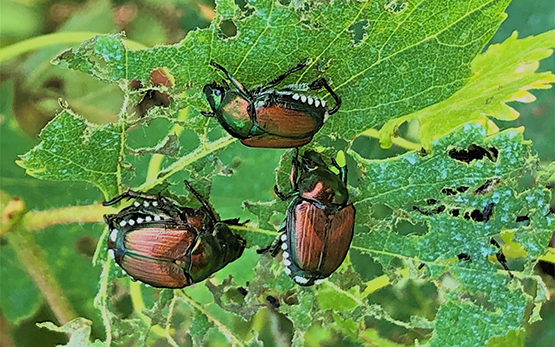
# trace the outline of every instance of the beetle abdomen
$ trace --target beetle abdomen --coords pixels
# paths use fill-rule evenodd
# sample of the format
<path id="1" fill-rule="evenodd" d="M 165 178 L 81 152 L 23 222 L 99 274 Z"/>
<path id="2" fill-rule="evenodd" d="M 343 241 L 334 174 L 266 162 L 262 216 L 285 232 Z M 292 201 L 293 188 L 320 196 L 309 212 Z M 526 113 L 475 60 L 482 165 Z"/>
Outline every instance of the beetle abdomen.
<path id="1" fill-rule="evenodd" d="M 118 264 L 134 279 L 155 287 L 166 288 L 182 288 L 191 284 L 192 284 L 186 276 L 183 268 L 172 262 L 150 258 L 146 258 L 131 254 L 126 254 Z"/>
<path id="2" fill-rule="evenodd" d="M 184 271 L 189 265 L 187 254 L 196 237 L 196 233 L 187 229 L 171 229 L 160 223 L 156 223 L 159 227 L 151 226 L 129 230 L 123 234 L 123 240 L 116 240 L 115 258 L 118 263 L 129 275 L 135 279 L 156 287 L 181 288 L 191 284 Z"/>
<path id="3" fill-rule="evenodd" d="M 283 138 L 303 138 L 314 135 L 323 125 L 323 116 L 325 112 L 323 109 L 317 114 L 313 114 L 291 107 L 291 105 L 285 106 L 277 104 L 258 106 L 256 109 L 256 118 L 258 126 L 264 132 L 270 134 L 279 135 Z"/>
<path id="4" fill-rule="evenodd" d="M 325 260 L 321 265 L 321 272 L 331 274 L 341 265 L 347 254 L 353 237 L 354 227 L 354 223 L 355 209 L 351 203 L 333 215 L 331 215 L 328 221 L 328 228 Z"/>
<path id="5" fill-rule="evenodd" d="M 331 215 L 326 215 L 321 208 L 310 202 L 297 198 L 290 205 L 287 218 L 287 229 L 294 231 L 289 234 L 290 239 L 285 239 L 286 247 L 284 257 L 284 262 L 288 267 L 287 273 L 300 285 L 312 285 L 318 280 L 328 277 L 339 267 L 347 255 L 353 235 L 355 209 L 351 204 Z"/>

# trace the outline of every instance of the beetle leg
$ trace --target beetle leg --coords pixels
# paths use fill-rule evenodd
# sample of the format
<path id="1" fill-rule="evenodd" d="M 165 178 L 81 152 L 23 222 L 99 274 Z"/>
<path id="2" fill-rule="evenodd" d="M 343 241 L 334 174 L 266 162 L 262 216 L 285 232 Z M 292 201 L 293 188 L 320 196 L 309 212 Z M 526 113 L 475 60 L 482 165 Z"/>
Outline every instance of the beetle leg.
<path id="1" fill-rule="evenodd" d="M 263 92 L 274 87 L 280 83 L 291 74 L 295 72 L 299 71 L 305 67 L 306 67 L 306 63 L 299 63 L 297 66 L 278 76 L 272 80 L 260 89 L 260 92 Z"/>
<path id="2" fill-rule="evenodd" d="M 212 220 L 214 223 L 218 220 L 214 214 L 214 213 L 211 206 L 191 185 L 187 180 L 184 180 L 184 183 L 188 191 L 192 193 L 197 199 L 205 209 L 209 216 Z"/>
<path id="3" fill-rule="evenodd" d="M 318 79 L 309 84 L 309 86 L 308 86 L 310 90 L 318 90 L 322 88 L 322 87 L 326 89 L 330 94 L 333 98 L 335 100 L 336 104 L 332 109 L 328 110 L 328 115 L 331 115 L 335 113 L 340 108 L 341 104 L 341 99 L 331 88 L 327 82 L 324 78 L 318 78 Z"/>
<path id="4" fill-rule="evenodd" d="M 281 236 L 286 232 L 283 229 L 279 231 L 282 231 L 274 240 L 270 245 L 264 248 L 256 250 L 257 254 L 264 254 L 270 252 L 271 256 L 275 257 L 281 248 L 281 244 L 283 243 Z"/>
<path id="5" fill-rule="evenodd" d="M 297 195 L 297 191 L 294 190 L 286 194 L 284 194 L 281 192 L 279 190 L 276 184 L 274 187 L 274 191 L 276 195 L 280 198 L 280 200 L 284 201 L 288 200 L 294 196 Z"/>
<path id="6" fill-rule="evenodd" d="M 301 164 L 298 158 L 299 154 L 299 150 L 300 149 L 296 148 L 294 150 L 294 154 L 292 158 L 292 170 L 290 176 L 290 180 L 291 186 L 293 191 L 298 191 L 298 174 L 299 168 Z"/>
<path id="7" fill-rule="evenodd" d="M 241 83 L 240 83 L 235 79 L 231 73 L 222 66 L 218 64 L 211 60 L 210 65 L 211 65 L 219 69 L 226 74 L 226 75 L 230 81 L 239 91 L 239 92 L 243 94 L 242 96 L 248 99 L 249 92 L 243 87 Z"/>
<path id="8" fill-rule="evenodd" d="M 342 182 L 346 185 L 347 185 L 347 167 L 346 165 L 342 167 L 338 165 L 338 164 L 334 158 L 332 158 L 331 161 L 332 165 L 339 170 L 339 176 Z"/>

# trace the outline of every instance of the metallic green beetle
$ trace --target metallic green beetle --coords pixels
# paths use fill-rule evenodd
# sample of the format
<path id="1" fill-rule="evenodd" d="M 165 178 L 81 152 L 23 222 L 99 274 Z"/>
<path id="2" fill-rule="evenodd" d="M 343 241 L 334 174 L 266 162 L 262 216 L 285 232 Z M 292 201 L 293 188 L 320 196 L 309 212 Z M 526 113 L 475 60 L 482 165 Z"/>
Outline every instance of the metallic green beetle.
<path id="1" fill-rule="evenodd" d="M 307 65 L 303 63 L 275 78 L 266 85 L 247 90 L 223 67 L 214 62 L 209 63 L 224 72 L 231 83 L 231 87 L 224 79 L 223 86 L 215 82 L 205 85 L 203 91 L 213 112 L 202 112 L 204 116 L 215 117 L 228 133 L 237 138 L 246 146 L 270 148 L 288 148 L 299 147 L 309 143 L 322 126 L 326 117 L 337 112 L 341 104 L 341 100 L 330 87 L 324 78 L 319 78 L 309 84 L 290 85 L 278 90 L 271 89 L 284 80 L 287 76 L 304 68 Z M 306 95 L 302 93 L 312 90 L 318 90 L 324 87 L 331 95 L 335 101 L 335 106 L 331 109 L 326 107 L 326 102 L 314 96 Z"/>

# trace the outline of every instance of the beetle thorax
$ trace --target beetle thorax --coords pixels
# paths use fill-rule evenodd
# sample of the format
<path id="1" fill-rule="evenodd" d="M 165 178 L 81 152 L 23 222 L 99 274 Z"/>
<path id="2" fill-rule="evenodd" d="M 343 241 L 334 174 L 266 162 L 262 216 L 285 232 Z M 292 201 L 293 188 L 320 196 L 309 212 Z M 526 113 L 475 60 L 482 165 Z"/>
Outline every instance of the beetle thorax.
<path id="1" fill-rule="evenodd" d="M 315 169 L 308 172 L 304 172 L 301 176 L 299 182 L 299 194 L 302 198 L 313 201 L 322 205 L 334 205 L 343 206 L 347 203 L 348 197 L 348 192 L 346 188 L 335 174 L 328 170 Z"/>

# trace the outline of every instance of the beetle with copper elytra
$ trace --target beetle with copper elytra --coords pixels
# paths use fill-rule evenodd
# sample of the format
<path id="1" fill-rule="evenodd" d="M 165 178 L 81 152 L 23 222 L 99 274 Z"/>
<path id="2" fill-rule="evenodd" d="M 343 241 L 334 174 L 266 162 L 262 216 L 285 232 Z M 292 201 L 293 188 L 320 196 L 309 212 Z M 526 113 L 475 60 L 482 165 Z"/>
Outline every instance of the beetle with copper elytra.
<path id="1" fill-rule="evenodd" d="M 276 194 L 283 200 L 294 198 L 288 207 L 286 219 L 279 235 L 271 245 L 256 252 L 261 253 L 269 252 L 274 256 L 283 248 L 283 262 L 286 267 L 284 271 L 299 285 L 308 286 L 319 283 L 324 279 L 330 276 L 341 264 L 345 258 L 350 246 L 354 231 L 355 209 L 349 198 L 347 187 L 347 168 L 338 166 L 332 158 L 332 163 L 339 171 L 338 175 L 329 169 L 319 154 L 313 151 L 306 151 L 299 162 L 297 148 L 295 154 L 292 161 L 291 183 L 292 191 L 287 194 L 283 194 L 275 187 Z"/>
<path id="2" fill-rule="evenodd" d="M 304 68 L 306 64 L 302 63 L 270 81 L 268 84 L 247 90 L 234 78 L 232 74 L 219 64 L 212 62 L 210 64 L 225 73 L 230 82 L 231 86 L 224 80 L 222 85 L 215 82 L 205 85 L 203 91 L 213 112 L 202 112 L 204 116 L 215 117 L 229 134 L 239 139 L 244 145 L 252 147 L 275 148 L 288 148 L 299 147 L 309 143 L 322 126 L 326 117 L 337 112 L 341 104 L 341 100 L 330 87 L 324 78 L 319 78 L 308 84 L 289 85 L 279 90 L 272 89 L 284 80 L 291 74 Z M 322 89 L 326 89 L 335 101 L 334 108 L 328 108 L 325 101 L 314 96 L 304 94 L 303 92 Z"/>
<path id="3" fill-rule="evenodd" d="M 104 220 L 108 225 L 110 232 L 108 239 L 108 253 L 125 272 L 135 280 L 160 288 L 182 288 L 203 280 L 241 256 L 245 246 L 245 240 L 231 231 L 227 225 L 238 225 L 238 219 L 219 221 L 208 202 L 185 181 L 186 188 L 200 201 L 202 206 L 197 209 L 182 206 L 163 196 L 151 196 L 133 191 L 129 191 L 103 204 L 107 206 L 113 205 L 126 198 L 134 200 L 134 204 L 121 210 L 118 214 L 104 215 Z"/>

